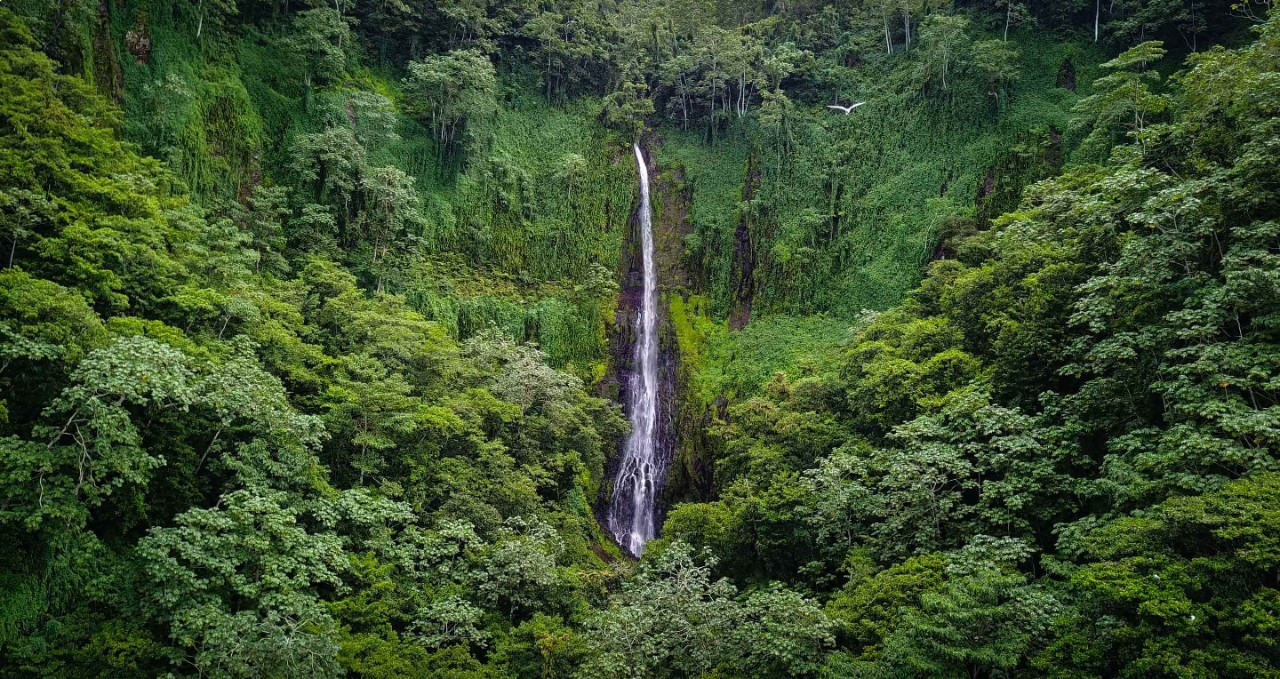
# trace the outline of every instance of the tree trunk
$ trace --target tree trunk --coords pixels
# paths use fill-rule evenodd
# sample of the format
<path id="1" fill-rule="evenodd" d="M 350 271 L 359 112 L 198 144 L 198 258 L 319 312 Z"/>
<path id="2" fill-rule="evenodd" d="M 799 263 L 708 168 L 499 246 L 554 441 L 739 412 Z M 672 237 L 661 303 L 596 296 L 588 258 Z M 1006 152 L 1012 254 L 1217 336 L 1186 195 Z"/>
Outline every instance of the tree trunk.
<path id="1" fill-rule="evenodd" d="M 1198 52 L 1198 30 L 1195 19 L 1195 12 L 1196 4 L 1194 0 L 1190 1 L 1191 24 L 1190 29 L 1192 32 L 1192 42 L 1191 47 L 1193 52 Z"/>

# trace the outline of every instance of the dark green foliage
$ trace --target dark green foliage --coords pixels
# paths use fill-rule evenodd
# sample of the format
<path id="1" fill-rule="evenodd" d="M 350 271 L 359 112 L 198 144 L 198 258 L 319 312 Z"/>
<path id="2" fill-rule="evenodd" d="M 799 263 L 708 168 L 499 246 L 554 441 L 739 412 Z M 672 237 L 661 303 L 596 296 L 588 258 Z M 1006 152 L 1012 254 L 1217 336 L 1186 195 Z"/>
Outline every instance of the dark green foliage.
<path id="1" fill-rule="evenodd" d="M 1040 660 L 1048 667 L 1060 662 L 1063 654 L 1070 654 L 1085 672 L 1121 676 L 1173 676 L 1186 666 L 1208 676 L 1269 676 L 1273 673 L 1276 588 L 1273 576 L 1277 554 L 1274 542 L 1278 480 L 1274 473 L 1261 473 L 1199 497 L 1172 498 L 1141 517 L 1128 517 L 1072 537 L 1071 549 L 1081 563 L 1068 569 L 1066 588 L 1076 605 L 1056 623 L 1060 636 Z"/>
<path id="2" fill-rule="evenodd" d="M 832 594 L 826 610 L 838 624 L 840 650 L 827 667 L 833 676 L 1270 676 L 1275 670 L 1276 584 L 1264 527 L 1280 453 L 1275 435 L 1277 369 L 1275 223 L 1280 204 L 1274 167 L 1278 19 L 1271 19 L 1247 47 L 1192 56 L 1170 90 L 1153 94 L 1143 73 L 1121 73 L 1161 54 L 1158 44 L 1142 44 L 1120 56 L 1080 109 L 1095 126 L 1092 141 L 1107 145 L 1116 124 L 1130 125 L 1129 143 L 1109 150 L 1106 164 L 1080 167 L 1030 188 L 1021 208 L 998 219 L 990 230 L 951 242 L 955 260 L 935 262 L 923 283 L 902 304 L 862 325 L 840 358 L 797 379 L 782 376 L 729 407 L 714 447 L 718 500 L 672 510 L 663 540 L 689 540 L 729 557 L 717 571 L 746 583 L 782 578 Z M 968 560 L 1004 550 L 1015 556 L 998 566 L 960 567 Z"/>
<path id="3" fill-rule="evenodd" d="M 1280 517 L 1280 183 L 1280 22 L 1256 2 L 787 2 L 462 2 L 17 2 L 0 13 L 0 542 L 0 677 L 794 677 L 1274 677 L 1280 664 Z M 638 138 L 653 163 L 666 344 L 675 360 L 677 445 L 663 535 L 636 565 L 623 558 L 595 521 L 609 463 L 626 428 L 618 406 L 604 399 L 631 232 L 636 183 L 629 145 Z"/>
<path id="4" fill-rule="evenodd" d="M 589 546 L 599 540 L 587 503 L 602 483 L 605 450 L 624 427 L 616 407 L 587 395 L 581 380 L 548 367 L 538 349 L 484 332 L 463 346 L 396 296 L 362 289 L 340 264 L 287 246 L 295 213 L 286 192 L 262 185 L 243 204 L 214 208 L 209 218 L 190 204 L 173 176 L 119 140 L 111 108 L 75 78 L 58 76 L 12 14 L 3 13 L 3 124 L 4 222 L 12 254 L 1 273 L 3 410 L 0 438 L 0 531 L 10 548 L 0 562 L 4 588 L 0 645 L 6 677 L 44 669 L 56 676 L 140 676 L 191 671 L 213 676 L 337 676 L 352 666 L 380 667 L 398 657 L 450 667 L 472 663 L 462 640 L 481 654 L 491 640 L 536 615 L 568 616 L 579 599 L 577 571 L 602 568 Z M 361 157 L 346 176 L 331 171 L 339 157 L 322 140 L 313 182 L 326 177 L 329 224 L 359 231 L 335 234 L 367 247 L 371 272 L 419 215 L 414 180 L 395 167 L 369 167 Z M 342 127 L 352 145 L 388 143 L 376 101 L 355 98 L 361 124 Z M 357 614 L 380 596 L 375 573 L 394 570 L 404 593 L 393 609 Z M 465 570 L 444 549 L 436 530 L 463 535 Z M 406 640 L 367 657 L 387 637 Z"/>

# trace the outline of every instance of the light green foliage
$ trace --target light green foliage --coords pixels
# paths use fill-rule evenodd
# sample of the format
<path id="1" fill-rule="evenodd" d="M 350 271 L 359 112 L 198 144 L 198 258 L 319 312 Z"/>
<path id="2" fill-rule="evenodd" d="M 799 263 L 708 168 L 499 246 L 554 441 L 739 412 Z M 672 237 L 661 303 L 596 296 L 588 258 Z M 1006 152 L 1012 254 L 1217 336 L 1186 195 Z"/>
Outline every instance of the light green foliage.
<path id="1" fill-rule="evenodd" d="M 405 83 L 406 94 L 415 116 L 432 129 L 438 142 L 445 148 L 467 148 L 477 143 L 496 105 L 494 100 L 496 84 L 493 66 L 482 53 L 472 50 L 458 50 L 444 55 L 434 56 L 408 65 L 409 75 Z"/>
<path id="2" fill-rule="evenodd" d="M 142 436 L 145 427 L 133 412 L 149 413 L 152 418 L 163 412 L 196 410 L 210 414 L 208 444 L 194 464 L 197 471 L 215 452 L 227 456 L 213 465 L 234 471 L 245 485 L 274 484 L 308 469 L 307 451 L 318 446 L 323 434 L 316 419 L 297 413 L 287 400 L 279 380 L 261 369 L 252 355 L 252 344 L 239 339 L 230 345 L 234 355 L 218 365 L 200 362 L 171 346 L 144 336 L 123 337 L 83 358 L 69 377 L 71 385 L 45 409 L 42 422 L 33 427 L 31 442 L 12 437 L 5 438 L 6 471 L 13 486 L 5 491 L 10 498 L 6 519 L 33 529 L 50 519 L 58 519 L 74 529 L 87 520 L 89 513 L 116 492 L 141 493 L 157 468 L 167 463 L 165 455 L 147 451 Z M 261 444 L 273 447 L 271 454 L 261 449 Z"/>
<path id="3" fill-rule="evenodd" d="M 968 34 L 969 22 L 963 17 L 938 14 L 930 17 L 922 24 L 919 32 L 920 42 L 918 57 L 921 61 L 921 78 L 926 86 L 938 86 L 944 91 L 949 89 L 948 79 L 953 78 L 952 73 L 965 65 L 971 56 L 972 40 Z"/>
<path id="4" fill-rule="evenodd" d="M 105 342 L 106 334 L 100 319 L 92 311 L 83 298 L 54 283 L 34 277 L 19 269 L 9 269 L 0 273 L 0 301 L 5 319 L 3 353 L 4 366 L 0 373 L 11 379 L 24 365 L 21 361 L 30 361 L 22 371 L 27 377 L 37 373 L 35 366 L 55 358 L 78 361 L 90 350 Z"/>
<path id="5" fill-rule="evenodd" d="M 603 115 L 608 124 L 623 134 L 633 138 L 638 138 L 645 128 L 645 119 L 654 113 L 653 103 L 647 92 L 647 88 L 643 83 L 627 82 L 603 99 L 604 110 Z"/>
<path id="6" fill-rule="evenodd" d="M 282 505 L 283 496 L 241 490 L 223 497 L 218 508 L 208 510 L 192 509 L 177 518 L 177 527 L 155 529 L 139 543 L 138 550 L 151 585 L 148 608 L 154 617 L 168 626 L 173 640 L 192 656 L 192 663 L 203 673 L 229 677 L 257 676 L 265 667 L 274 675 L 284 677 L 337 676 L 336 645 L 332 640 L 331 621 L 313 592 L 315 586 L 340 585 L 341 543 L 336 535 L 311 533 L 297 524 L 298 516 Z"/>
<path id="7" fill-rule="evenodd" d="M 1147 69 L 1164 56 L 1165 51 L 1160 42 L 1148 41 L 1134 47 L 1101 66 L 1114 72 L 1095 82 L 1096 93 L 1081 100 L 1075 110 L 1081 116 L 1076 120 L 1093 128 L 1087 141 L 1097 147 L 1106 147 L 1116 127 L 1125 127 L 1129 136 L 1145 147 L 1145 134 L 1152 118 L 1165 110 L 1169 103 L 1163 95 L 1151 91 L 1151 85 L 1159 81 L 1159 73 Z"/>
<path id="8" fill-rule="evenodd" d="M 803 676 L 814 672 L 818 653 L 830 640 L 830 624 L 817 605 L 791 591 L 773 588 L 752 593 L 736 602 L 737 589 L 726 580 L 712 580 L 711 564 L 701 564 L 689 546 L 677 542 L 670 545 L 629 583 L 612 607 L 589 622 L 589 642 L 598 652 L 579 672 L 584 676 L 699 676 L 714 672 L 760 676 Z"/>
<path id="9" fill-rule="evenodd" d="M 484 647 L 487 643 L 487 635 L 478 628 L 484 611 L 458 596 L 454 596 L 432 601 L 414 614 L 414 620 L 410 628 L 410 634 L 413 639 L 427 648 L 434 650 L 448 645 L 463 644 Z"/>
<path id="10" fill-rule="evenodd" d="M 1040 517 L 1051 518 L 1066 510 L 1072 481 L 1062 470 L 1061 452 L 1040 439 L 1034 420 L 1016 411 L 991 404 L 986 394 L 960 391 L 950 396 L 939 415 L 922 416 L 895 429 L 889 438 L 894 446 L 870 450 L 864 446 L 847 446 L 837 450 L 805 478 L 813 498 L 811 522 L 833 550 L 847 549 L 861 542 L 870 546 L 881 559 L 897 560 L 909 554 L 958 546 L 966 536 L 982 530 L 1028 530 Z"/>
<path id="11" fill-rule="evenodd" d="M 119 488 L 136 491 L 146 484 L 151 471 L 165 460 L 159 455 L 151 454 L 142 447 L 139 433 L 125 406 L 186 409 L 196 400 L 195 379 L 185 354 L 168 346 L 143 337 L 123 338 L 86 356 L 69 378 L 72 383 L 43 413 L 49 423 L 33 429 L 34 442 L 7 436 L 3 442 L 4 466 L 8 479 L 3 520 L 34 529 L 49 520 L 59 520 L 73 526 L 87 521 L 87 510 L 100 505 Z"/>
<path id="12" fill-rule="evenodd" d="M 389 249 L 398 241 L 403 241 L 406 230 L 416 231 L 421 221 L 421 215 L 418 208 L 419 198 L 415 190 L 412 178 L 397 167 L 371 168 L 363 178 L 362 185 L 366 207 L 363 217 L 363 239 L 370 251 L 370 266 L 377 271 L 380 261 L 385 262 Z M 382 287 L 381 275 L 375 288 L 380 291 Z"/>
<path id="13" fill-rule="evenodd" d="M 972 47 L 972 66 L 987 82 L 987 94 L 994 97 L 1009 97 L 1014 84 L 1018 80 L 1020 73 L 1018 63 L 1019 53 L 1016 48 L 1009 47 L 1008 41 L 983 40 L 974 43 Z"/>
<path id="14" fill-rule="evenodd" d="M 499 532 L 498 543 L 486 554 L 482 580 L 476 593 L 481 601 L 490 609 L 505 610 L 512 619 L 519 613 L 536 611 L 554 596 L 553 589 L 560 584 L 555 566 L 564 549 L 562 539 L 551 526 L 536 520 L 531 522 L 513 517 Z"/>
<path id="15" fill-rule="evenodd" d="M 329 411 L 330 429 L 338 432 L 349 426 L 352 430 L 351 441 L 356 447 L 348 463 L 359 475 L 359 483 L 363 484 L 366 476 L 378 478 L 384 470 L 385 464 L 383 457 L 387 451 L 395 448 L 397 441 L 416 433 L 420 427 L 420 418 L 417 414 L 422 407 L 410 394 L 412 387 L 401 374 L 388 374 L 387 368 L 377 359 L 366 354 L 343 358 L 341 370 L 326 394 Z"/>
<path id="16" fill-rule="evenodd" d="M 873 574 L 864 571 L 872 565 L 866 555 L 851 553 L 850 570 L 854 573 L 849 582 L 833 596 L 826 607 L 826 613 L 835 623 L 842 645 L 859 650 L 862 658 L 869 660 L 879 660 L 883 654 L 886 635 L 891 634 L 900 626 L 904 612 L 920 608 L 920 595 L 937 588 L 942 583 L 945 560 L 937 553 L 913 557 Z"/>
<path id="17" fill-rule="evenodd" d="M 942 318 L 916 319 L 889 316 L 880 318 L 869 325 L 847 357 L 852 386 L 848 393 L 848 405 L 858 417 L 865 431 L 873 435 L 883 433 L 892 423 L 908 421 L 940 396 L 976 377 L 980 366 L 976 359 L 958 347 L 961 337 L 958 329 Z"/>
<path id="18" fill-rule="evenodd" d="M 837 347 L 851 336 L 855 323 L 830 318 L 798 316 L 773 316 L 753 323 L 739 332 L 728 333 L 723 339 L 716 335 L 708 350 L 708 365 L 704 378 L 708 383 L 703 388 L 708 401 L 721 394 L 731 399 L 757 393 L 780 372 L 799 377 L 811 375 L 837 352 Z"/>
<path id="19" fill-rule="evenodd" d="M 512 630 L 511 634 L 497 644 L 494 653 L 494 663 L 517 676 L 535 676 L 552 678 L 571 677 L 584 660 L 588 651 L 578 631 L 565 625 L 560 618 L 539 614 Z"/>
<path id="20" fill-rule="evenodd" d="M 319 133 L 301 135 L 294 140 L 295 171 L 304 183 L 314 183 L 317 203 L 333 203 L 342 207 L 340 217 L 346 222 L 353 218 L 352 211 L 357 189 L 361 186 L 361 176 L 366 168 L 366 150 L 358 141 L 353 130 L 345 126 L 336 126 Z"/>
<path id="21" fill-rule="evenodd" d="M 534 677 L 1275 676 L 1279 388 L 1278 23 L 1258 14 L 1264 3 L 919 1 L 745 3 L 734 0 L 289 3 L 13 0 L 0 15 L 0 543 L 0 677 Z M 597 522 L 609 463 L 627 426 L 609 392 L 623 264 L 634 259 L 635 138 L 652 161 L 667 364 L 676 376 L 676 454 L 663 503 L 666 527 L 638 564 L 624 559 Z"/>

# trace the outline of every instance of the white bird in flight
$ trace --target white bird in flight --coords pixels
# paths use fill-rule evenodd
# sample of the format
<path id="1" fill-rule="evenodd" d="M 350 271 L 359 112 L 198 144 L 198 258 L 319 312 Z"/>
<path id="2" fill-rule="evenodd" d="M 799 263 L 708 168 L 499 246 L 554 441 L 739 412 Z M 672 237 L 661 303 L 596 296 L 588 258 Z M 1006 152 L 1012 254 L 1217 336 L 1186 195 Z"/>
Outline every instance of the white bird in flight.
<path id="1" fill-rule="evenodd" d="M 838 105 L 828 105 L 827 108 L 832 109 L 839 110 L 843 111 L 845 115 L 849 114 L 855 109 L 865 104 L 867 102 L 858 102 L 846 107 Z"/>

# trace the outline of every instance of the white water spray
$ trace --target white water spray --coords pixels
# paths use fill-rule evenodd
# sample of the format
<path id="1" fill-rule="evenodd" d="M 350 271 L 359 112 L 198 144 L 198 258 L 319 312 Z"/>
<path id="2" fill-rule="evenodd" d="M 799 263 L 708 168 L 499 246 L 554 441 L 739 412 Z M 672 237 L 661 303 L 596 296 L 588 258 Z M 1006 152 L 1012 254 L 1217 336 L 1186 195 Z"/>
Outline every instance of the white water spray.
<path id="1" fill-rule="evenodd" d="M 638 557 L 642 554 L 646 543 L 656 535 L 655 512 L 658 492 L 664 479 L 665 467 L 657 446 L 658 384 L 657 290 L 648 169 L 638 141 L 633 148 L 637 163 L 640 189 L 639 222 L 642 243 L 643 295 L 639 317 L 636 323 L 635 363 L 637 368 L 628 386 L 629 417 L 632 429 L 625 443 L 621 462 L 614 483 L 613 494 L 607 518 L 608 527 L 619 544 L 631 554 Z"/>

